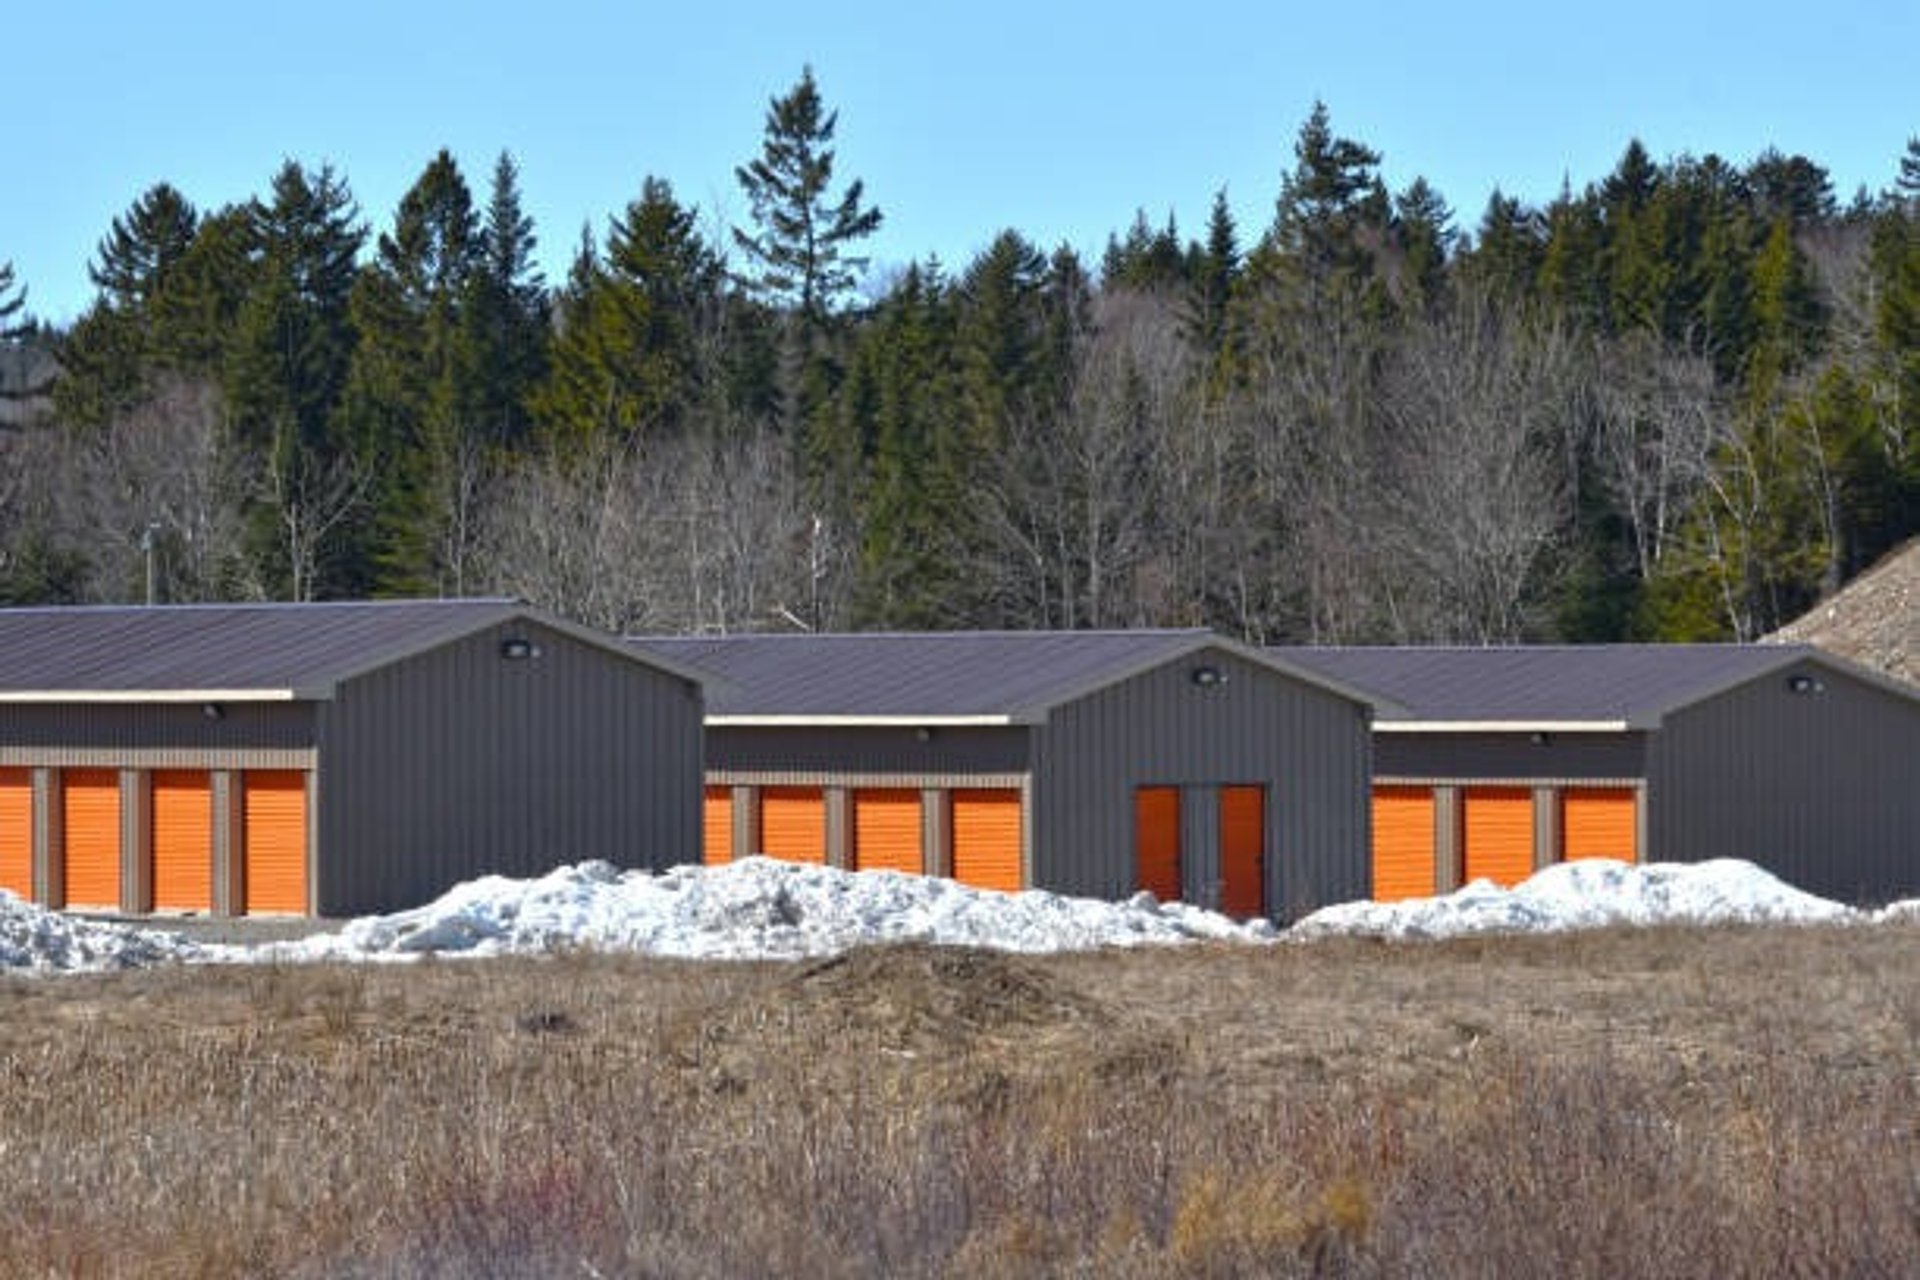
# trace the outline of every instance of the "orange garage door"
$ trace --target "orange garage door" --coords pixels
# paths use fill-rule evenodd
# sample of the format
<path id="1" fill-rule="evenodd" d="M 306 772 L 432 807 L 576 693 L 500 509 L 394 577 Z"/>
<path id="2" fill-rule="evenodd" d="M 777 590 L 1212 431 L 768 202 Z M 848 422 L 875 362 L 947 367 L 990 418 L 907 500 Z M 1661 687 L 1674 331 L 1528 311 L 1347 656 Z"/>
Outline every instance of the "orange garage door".
<path id="1" fill-rule="evenodd" d="M 1265 791 L 1261 786 L 1224 786 L 1220 793 L 1222 911 L 1229 916 L 1244 918 L 1264 915 L 1264 853 Z"/>
<path id="2" fill-rule="evenodd" d="M 1562 858 L 1568 861 L 1587 858 L 1611 858 L 1631 862 L 1637 861 L 1636 791 L 1632 788 L 1576 788 L 1562 792 L 1561 803 Z"/>
<path id="3" fill-rule="evenodd" d="M 65 903 L 68 907 L 117 910 L 120 904 L 120 775 L 112 769 L 74 769 L 63 771 L 61 784 L 63 810 Z"/>
<path id="4" fill-rule="evenodd" d="M 32 899 L 32 786 L 30 770 L 21 768 L 0 769 L 0 889 L 10 890 L 23 899 Z"/>
<path id="5" fill-rule="evenodd" d="M 705 787 L 703 799 L 703 862 L 708 865 L 724 865 L 732 860 L 733 807 L 732 788 L 724 786 Z"/>
<path id="6" fill-rule="evenodd" d="M 151 775 L 152 904 L 156 910 L 209 911 L 213 908 L 212 803 L 211 776 L 204 771 L 160 770 Z"/>
<path id="7" fill-rule="evenodd" d="M 911 789 L 865 789 L 855 792 L 853 800 L 853 862 L 856 870 L 888 869 L 917 874 L 924 872 L 922 815 L 920 791 Z"/>
<path id="8" fill-rule="evenodd" d="M 808 864 L 824 864 L 826 852 L 826 823 L 824 797 L 820 788 L 786 787 L 767 787 L 760 792 L 761 852 L 772 858 Z"/>
<path id="9" fill-rule="evenodd" d="M 1373 898 L 1381 903 L 1431 896 L 1437 892 L 1434 797 L 1431 788 L 1406 786 L 1383 786 L 1374 788 L 1372 803 Z"/>
<path id="10" fill-rule="evenodd" d="M 1467 789 L 1464 796 L 1463 855 L 1466 880 L 1489 879 L 1503 886 L 1517 885 L 1533 873 L 1533 816 L 1532 793 L 1529 788 L 1479 787 Z"/>
<path id="11" fill-rule="evenodd" d="M 247 771 L 243 784 L 243 856 L 244 906 L 246 913 L 304 914 L 308 912 L 306 774 L 301 771 Z"/>
<path id="12" fill-rule="evenodd" d="M 1182 886 L 1180 836 L 1180 793 L 1176 787 L 1138 787 L 1135 800 L 1136 885 L 1164 902 L 1180 901 Z"/>
<path id="13" fill-rule="evenodd" d="M 955 790 L 951 795 L 951 848 L 954 880 L 974 887 L 1014 892 L 1025 888 L 1021 863 L 1021 802 L 1018 790 L 989 789 L 985 790 Z"/>

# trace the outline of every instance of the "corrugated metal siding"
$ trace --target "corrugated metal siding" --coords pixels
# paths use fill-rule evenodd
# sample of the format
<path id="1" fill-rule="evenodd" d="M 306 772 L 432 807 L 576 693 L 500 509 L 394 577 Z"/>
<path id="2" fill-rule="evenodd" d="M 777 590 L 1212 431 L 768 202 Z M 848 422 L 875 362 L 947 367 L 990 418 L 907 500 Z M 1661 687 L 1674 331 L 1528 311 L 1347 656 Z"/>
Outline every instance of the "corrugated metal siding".
<path id="1" fill-rule="evenodd" d="M 721 727 L 707 731 L 705 751 L 710 770 L 726 773 L 776 772 L 830 777 L 856 774 L 910 777 L 943 774 L 1018 774 L 1028 767 L 1028 729 L 1017 727 L 941 727 L 929 729 L 924 741 L 910 728 L 731 728 Z"/>
<path id="2" fill-rule="evenodd" d="M 137 761 L 143 767 L 190 767 L 207 763 L 206 754 L 221 754 L 236 760 L 258 750 L 301 751 L 313 747 L 315 730 L 313 703 L 228 703 L 219 705 L 220 718 L 210 718 L 199 705 L 145 704 L 0 705 L 0 761 L 12 764 L 57 764 L 82 752 L 94 752 L 97 760 Z"/>
<path id="3" fill-rule="evenodd" d="M 1321 905 L 1365 897 L 1369 887 L 1368 844 L 1371 745 L 1361 707 L 1351 701 L 1239 660 L 1224 651 L 1207 650 L 1060 707 L 1046 726 L 1034 730 L 1034 856 L 1036 886 L 1111 899 L 1131 892 L 1133 788 L 1143 785 L 1262 784 L 1270 791 L 1265 819 L 1266 887 L 1269 913 L 1290 919 Z M 1214 666 L 1229 677 L 1224 685 L 1197 687 L 1190 674 L 1199 665 Z"/>
<path id="4" fill-rule="evenodd" d="M 354 914 L 417 904 L 476 874 L 537 875 L 559 864 L 593 858 L 628 867 L 660 868 L 700 860 L 702 836 L 701 704 L 698 692 L 678 677 L 641 666 L 534 623 L 509 622 L 351 681 L 322 711 L 317 877 L 318 909 L 323 915 Z M 542 650 L 538 659 L 502 659 L 499 644 L 508 637 L 532 637 Z"/>
<path id="5" fill-rule="evenodd" d="M 1548 734 L 1544 743 L 1533 743 L 1526 733 L 1405 734 L 1383 729 L 1375 735 L 1374 766 L 1377 777 L 1400 779 L 1539 779 L 1588 778 L 1612 780 L 1643 777 L 1646 757 L 1645 733 L 1631 732 L 1612 734 Z"/>
<path id="6" fill-rule="evenodd" d="M 1793 669 L 1818 677 L 1825 692 L 1796 694 L 1787 690 L 1787 672 L 1778 672 L 1671 716 L 1649 752 L 1647 859 L 1665 861 L 1734 857 L 1752 860 L 1803 890 L 1844 901 L 1883 901 L 1920 895 L 1920 705 L 1823 667 L 1802 664 Z"/>

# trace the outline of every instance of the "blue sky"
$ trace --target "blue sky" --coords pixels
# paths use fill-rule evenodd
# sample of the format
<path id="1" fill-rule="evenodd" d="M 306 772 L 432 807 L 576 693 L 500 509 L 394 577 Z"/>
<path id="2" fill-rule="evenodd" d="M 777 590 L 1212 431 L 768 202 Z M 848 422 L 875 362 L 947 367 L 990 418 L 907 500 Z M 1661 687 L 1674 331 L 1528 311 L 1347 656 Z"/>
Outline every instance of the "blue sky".
<path id="1" fill-rule="evenodd" d="M 861 176 L 887 222 L 868 250 L 878 266 L 935 256 L 956 270 L 1006 226 L 1049 248 L 1065 241 L 1093 256 L 1140 210 L 1198 236 L 1214 191 L 1225 186 L 1247 243 L 1267 224 L 1296 133 L 1317 98 L 1327 102 L 1335 131 L 1379 150 L 1390 187 L 1425 175 L 1470 231 L 1495 186 L 1536 203 L 1605 175 L 1634 136 L 1657 158 L 1713 152 L 1741 164 L 1771 145 L 1827 166 L 1840 196 L 1888 187 L 1920 115 L 1911 58 L 1920 46 L 1920 6 L 1905 0 L 1725 4 L 1621 0 L 1588 9 L 1501 1 L 1470 6 L 1078 3 L 882 4 L 463 3 L 345 0 L 303 7 L 185 0 L 166 6 L 73 0 L 18 6 L 3 25 L 7 141 L 0 149 L 0 261 L 12 261 L 34 315 L 63 323 L 92 299 L 85 269 L 111 222 L 157 181 L 170 181 L 205 211 L 264 192 L 283 159 L 336 166 L 376 232 L 437 150 L 450 148 L 482 201 L 497 154 L 513 153 L 549 280 L 558 281 L 586 222 L 599 234 L 651 173 L 704 213 L 716 240 L 749 213 L 732 171 L 757 153 L 767 106 L 811 62 L 828 105 L 839 109 L 839 176 Z"/>

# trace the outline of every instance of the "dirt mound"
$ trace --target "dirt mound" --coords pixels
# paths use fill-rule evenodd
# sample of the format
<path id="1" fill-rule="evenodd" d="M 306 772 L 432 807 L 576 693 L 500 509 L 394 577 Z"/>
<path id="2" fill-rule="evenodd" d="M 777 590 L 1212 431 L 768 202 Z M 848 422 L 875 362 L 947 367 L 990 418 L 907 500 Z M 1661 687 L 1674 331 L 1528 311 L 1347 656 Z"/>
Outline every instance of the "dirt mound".
<path id="1" fill-rule="evenodd" d="M 1151 1049 L 1158 1038 L 1140 1021 L 1082 992 L 1057 973 L 1022 957 L 984 950 L 910 943 L 863 948 L 807 967 L 752 1000 L 704 1012 L 682 1024 L 673 1047 L 682 1061 L 714 1075 L 716 1084 L 736 1084 L 749 1063 L 765 1064 L 769 1051 L 853 1064 L 887 1062 L 917 1071 L 976 1068 L 988 1061 L 1037 1067 L 1066 1055 L 1084 1057 L 1089 1069 L 1162 1057 Z"/>
<path id="2" fill-rule="evenodd" d="M 1878 671 L 1909 682 L 1920 683 L 1920 565 L 1920 542 L 1919 538 L 1887 556 L 1834 595 L 1766 639 L 1776 642 L 1809 643 Z"/>

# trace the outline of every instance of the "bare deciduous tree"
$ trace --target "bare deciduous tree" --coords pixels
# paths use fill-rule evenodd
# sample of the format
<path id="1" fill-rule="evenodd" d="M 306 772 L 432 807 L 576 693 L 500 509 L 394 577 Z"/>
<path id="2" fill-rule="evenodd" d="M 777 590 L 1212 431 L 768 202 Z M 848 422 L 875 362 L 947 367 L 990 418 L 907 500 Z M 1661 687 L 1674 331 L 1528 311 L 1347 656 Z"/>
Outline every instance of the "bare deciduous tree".
<path id="1" fill-rule="evenodd" d="M 1574 345 L 1557 326 L 1514 324 L 1471 297 L 1411 332 L 1398 345 L 1383 385 L 1382 404 L 1393 442 L 1386 470 L 1385 503 L 1370 516 L 1383 531 L 1399 583 L 1400 640 L 1518 641 L 1526 634 L 1529 604 L 1538 597 L 1537 574 L 1570 519 L 1561 450 L 1576 411 Z"/>

